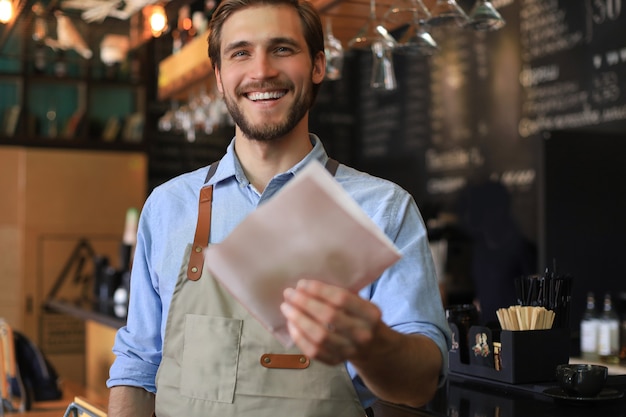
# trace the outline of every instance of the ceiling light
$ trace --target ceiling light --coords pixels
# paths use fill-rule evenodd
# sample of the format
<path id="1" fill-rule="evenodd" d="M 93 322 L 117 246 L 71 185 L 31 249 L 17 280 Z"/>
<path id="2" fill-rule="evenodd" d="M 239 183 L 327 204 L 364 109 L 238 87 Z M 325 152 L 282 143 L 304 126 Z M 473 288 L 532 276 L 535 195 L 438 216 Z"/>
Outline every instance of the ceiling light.
<path id="1" fill-rule="evenodd" d="M 5 24 L 9 22 L 13 17 L 13 5 L 11 0 L 0 0 L 0 23 L 4 23 Z"/>
<path id="2" fill-rule="evenodd" d="M 161 5 L 153 5 L 151 11 L 149 21 L 152 34 L 154 37 L 158 37 L 166 31 L 168 22 L 166 13 L 164 7 Z"/>

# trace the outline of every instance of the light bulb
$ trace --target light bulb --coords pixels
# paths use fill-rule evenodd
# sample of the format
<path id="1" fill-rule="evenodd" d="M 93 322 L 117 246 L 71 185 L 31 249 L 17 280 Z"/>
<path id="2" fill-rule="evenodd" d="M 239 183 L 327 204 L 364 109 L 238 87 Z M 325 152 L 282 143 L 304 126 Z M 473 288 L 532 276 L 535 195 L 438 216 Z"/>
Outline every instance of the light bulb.
<path id="1" fill-rule="evenodd" d="M 164 7 L 160 5 L 154 5 L 152 8 L 152 12 L 150 16 L 150 25 L 153 36 L 157 37 L 161 35 L 167 26 L 167 18 Z"/>
<path id="2" fill-rule="evenodd" d="M 4 23 L 5 24 L 9 22 L 13 17 L 13 5 L 11 1 L 12 0 L 0 0 L 0 23 Z"/>

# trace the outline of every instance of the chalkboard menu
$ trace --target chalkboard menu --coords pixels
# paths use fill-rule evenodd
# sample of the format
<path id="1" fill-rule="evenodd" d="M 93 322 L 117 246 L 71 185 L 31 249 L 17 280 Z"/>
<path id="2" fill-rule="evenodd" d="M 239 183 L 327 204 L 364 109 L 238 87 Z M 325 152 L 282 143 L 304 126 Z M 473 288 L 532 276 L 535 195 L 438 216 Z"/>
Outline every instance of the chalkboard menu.
<path id="1" fill-rule="evenodd" d="M 337 80 L 324 80 L 309 115 L 310 131 L 319 136 L 329 155 L 345 164 L 351 164 L 354 158 L 356 134 L 356 121 L 357 117 L 355 110 L 358 97 L 358 78 L 354 75 L 357 68 L 357 63 L 354 56 L 348 54 L 344 59 L 343 72 L 343 77 Z"/>
<path id="2" fill-rule="evenodd" d="M 622 0 L 523 0 L 520 8 L 521 54 L 523 61 L 520 77 L 525 93 L 519 130 L 521 136 L 526 137 L 544 131 L 594 127 L 598 130 L 618 132 L 626 130 L 626 2 Z"/>
<path id="3" fill-rule="evenodd" d="M 613 132 L 626 132 L 626 6 L 626 0 L 494 0 L 494 4 L 507 22 L 504 28 L 495 32 L 476 32 L 458 27 L 430 28 L 441 50 L 431 57 L 394 54 L 394 62 L 398 86 L 396 91 L 381 93 L 370 89 L 371 57 L 368 52 L 357 53 L 346 76 L 357 78 L 349 91 L 353 104 L 350 140 L 354 149 L 347 162 L 360 168 L 395 181 L 411 192 L 421 206 L 431 205 L 443 210 L 454 211 L 461 192 L 475 184 L 490 181 L 503 184 L 511 195 L 513 213 L 525 235 L 536 241 L 538 234 L 537 181 L 542 133 L 548 130 L 579 129 Z M 475 2 L 460 0 L 459 4 L 467 11 Z M 332 138 L 333 126 L 327 124 L 326 129 Z M 346 121 L 345 109 L 337 117 Z M 331 104 L 337 97 L 326 99 Z"/>
<path id="4" fill-rule="evenodd" d="M 358 148 L 356 163 L 358 167 L 371 173 L 394 181 L 409 191 L 419 200 L 423 197 L 425 175 L 422 155 L 430 142 L 429 108 L 430 96 L 430 70 L 427 59 L 422 56 L 410 54 L 395 54 L 393 60 L 397 89 L 392 91 L 382 91 L 371 88 L 372 64 L 372 53 L 363 52 L 359 57 L 360 80 L 359 85 L 360 97 L 357 108 L 359 121 Z"/>
<path id="5" fill-rule="evenodd" d="M 518 74 L 521 68 L 520 37 L 520 2 L 501 0 L 494 3 L 507 23 L 505 27 L 495 32 L 475 32 L 454 27 L 435 30 L 433 34 L 440 44 L 441 50 L 432 60 L 431 104 L 432 142 L 425 154 L 428 196 L 446 209 L 458 212 L 460 195 L 471 193 L 475 187 L 489 182 L 502 184 L 510 195 L 511 213 L 525 236 L 532 240 L 536 239 L 537 232 L 536 187 L 536 141 L 520 139 L 518 128 L 523 96 Z"/>
<path id="6" fill-rule="evenodd" d="M 360 99 L 357 107 L 361 122 L 359 157 L 360 161 L 365 163 L 385 158 L 393 159 L 401 157 L 423 147 L 430 141 L 429 120 L 430 74 L 427 62 L 423 57 L 409 54 L 397 54 L 394 58 L 394 66 L 398 89 L 391 91 L 376 90 L 370 87 L 372 72 L 372 58 L 370 53 L 361 53 L 359 57 L 359 68 L 361 72 L 359 83 Z"/>

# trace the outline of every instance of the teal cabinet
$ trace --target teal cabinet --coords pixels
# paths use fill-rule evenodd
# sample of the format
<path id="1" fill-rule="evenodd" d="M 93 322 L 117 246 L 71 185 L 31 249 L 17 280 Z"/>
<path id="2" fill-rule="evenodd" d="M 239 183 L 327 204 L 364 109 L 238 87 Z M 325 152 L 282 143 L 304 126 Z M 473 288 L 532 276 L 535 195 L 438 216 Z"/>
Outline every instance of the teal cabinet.
<path id="1" fill-rule="evenodd" d="M 100 49 L 103 38 L 111 34 L 130 36 L 130 22 L 108 18 L 104 22 L 87 24 L 76 13 L 68 16 L 92 52 L 92 56 L 86 59 L 74 50 L 53 49 L 42 40 L 35 40 L 33 34 L 35 19 L 31 13 L 22 12 L 10 31 L 5 27 L 0 27 L 0 122 L 0 145 L 23 145 L 80 148 L 129 149 L 136 150 L 144 147 L 144 122 L 146 111 L 146 87 L 142 77 L 142 63 L 138 57 L 146 55 L 140 50 L 146 45 L 129 50 L 124 61 L 107 66 L 101 59 Z M 56 19 L 50 14 L 45 19 L 46 37 L 53 40 L 58 37 Z"/>

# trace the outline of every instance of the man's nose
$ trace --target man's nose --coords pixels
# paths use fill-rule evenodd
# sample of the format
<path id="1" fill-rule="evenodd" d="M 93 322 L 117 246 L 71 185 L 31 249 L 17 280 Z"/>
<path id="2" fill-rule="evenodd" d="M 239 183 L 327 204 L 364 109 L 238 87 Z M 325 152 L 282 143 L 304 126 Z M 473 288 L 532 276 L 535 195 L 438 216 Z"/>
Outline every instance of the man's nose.
<path id="1" fill-rule="evenodd" d="M 277 75 L 278 73 L 275 60 L 268 54 L 262 53 L 264 54 L 257 54 L 254 59 L 252 63 L 252 73 L 253 77 L 261 79 L 266 78 L 271 78 Z"/>

